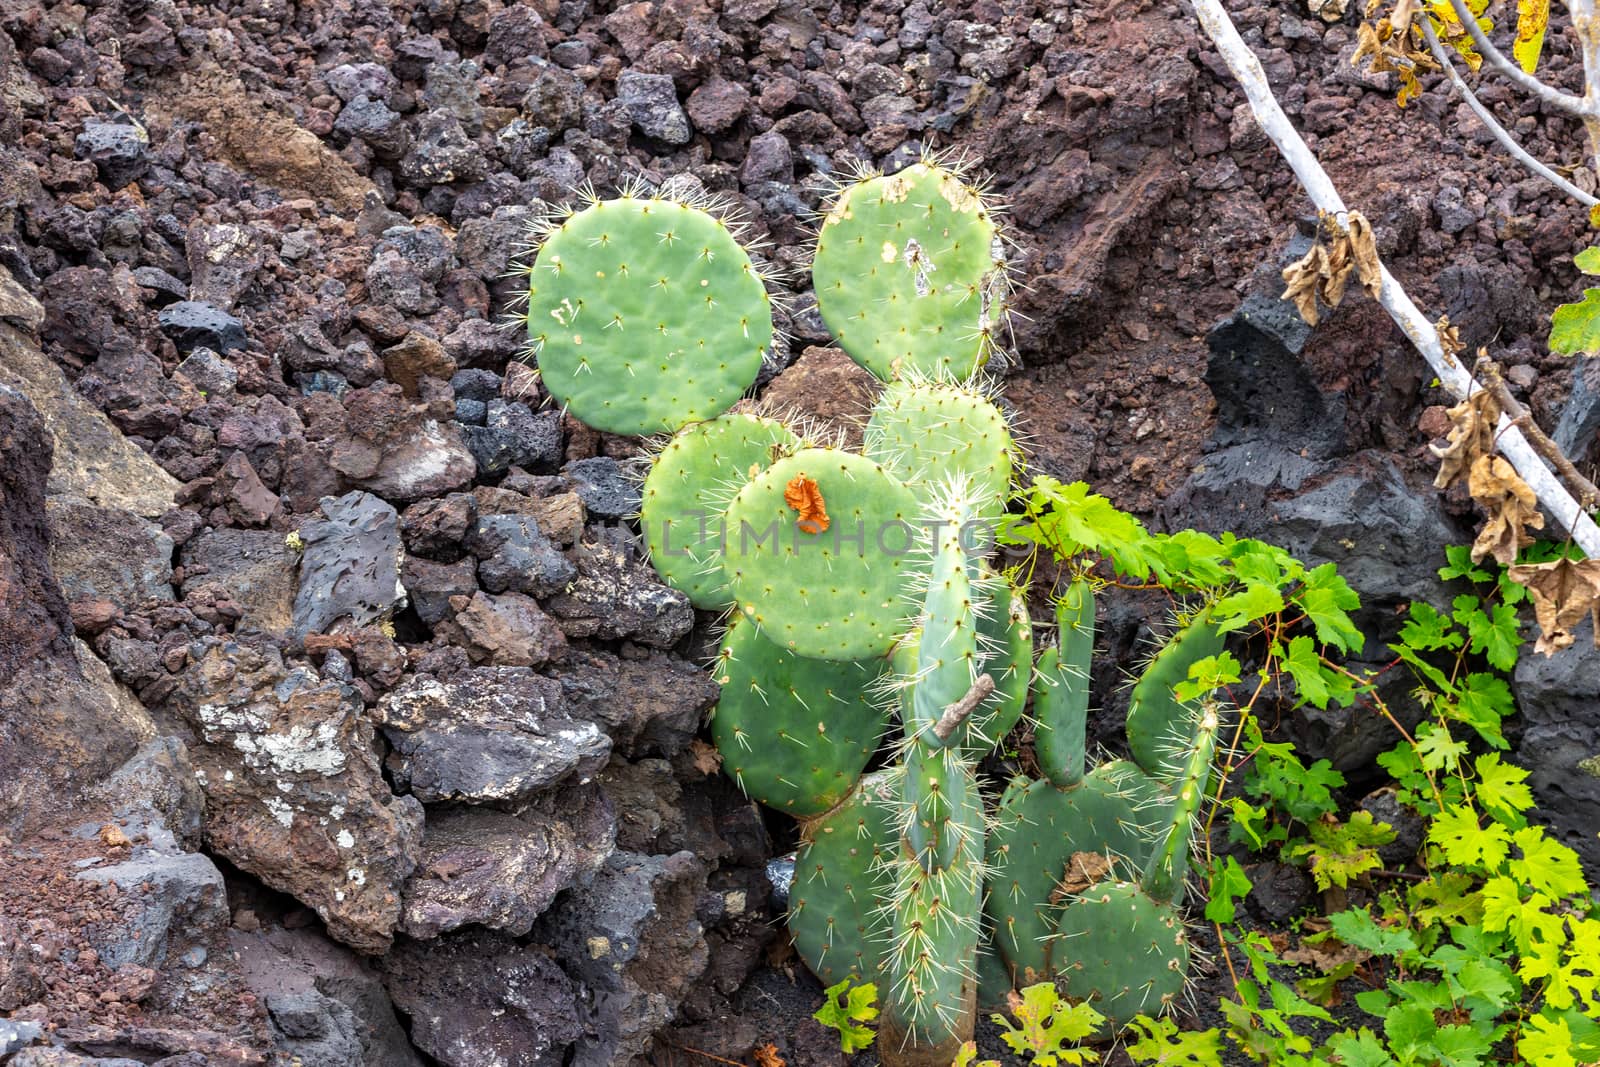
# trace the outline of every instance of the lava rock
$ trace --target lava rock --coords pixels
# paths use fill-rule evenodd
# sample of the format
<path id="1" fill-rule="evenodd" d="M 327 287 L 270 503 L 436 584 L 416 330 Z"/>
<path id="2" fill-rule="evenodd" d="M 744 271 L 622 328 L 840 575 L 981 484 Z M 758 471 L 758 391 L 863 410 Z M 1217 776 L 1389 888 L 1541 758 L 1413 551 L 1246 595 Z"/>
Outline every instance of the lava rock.
<path id="1" fill-rule="evenodd" d="M 425 376 L 448 382 L 456 372 L 455 364 L 438 341 L 413 330 L 399 343 L 387 349 L 382 354 L 388 380 L 400 385 L 407 397 L 418 397 L 420 380 Z"/>
<path id="2" fill-rule="evenodd" d="M 147 851 L 125 861 L 78 872 L 77 879 L 103 885 L 113 883 L 124 892 L 138 890 L 138 907 L 125 922 L 95 926 L 89 937 L 102 962 L 113 970 L 128 965 L 160 969 L 170 954 L 174 959 L 189 945 L 204 942 L 226 930 L 229 920 L 226 889 L 221 873 L 210 859 L 200 854 Z"/>
<path id="3" fill-rule="evenodd" d="M 793 158 L 788 139 L 778 131 L 768 131 L 751 139 L 741 173 L 741 179 L 748 187 L 764 182 L 788 183 L 793 181 Z"/>
<path id="4" fill-rule="evenodd" d="M 333 125 L 334 132 L 347 139 L 357 139 L 371 146 L 380 156 L 392 159 L 403 155 L 411 144 L 411 137 L 402 115 L 380 101 L 361 96 L 347 103 Z"/>
<path id="5" fill-rule="evenodd" d="M 615 816 L 604 794 L 592 786 L 575 786 L 539 796 L 531 806 L 515 814 L 477 808 L 443 807 L 430 813 L 422 858 L 405 887 L 403 932 L 422 941 L 471 923 L 519 936 L 526 934 L 559 893 L 597 870 L 612 851 L 616 833 Z"/>
<path id="6" fill-rule="evenodd" d="M 477 803 L 515 804 L 570 780 L 587 781 L 608 759 L 611 742 L 594 723 L 573 719 L 564 707 L 559 684 L 522 667 L 477 667 L 442 681 L 424 676 L 413 677 L 380 699 L 375 716 L 394 748 L 388 763 L 398 785 L 425 802 L 464 800 Z"/>
<path id="7" fill-rule="evenodd" d="M 465 426 L 462 430 L 463 437 L 476 462 L 479 476 L 490 477 L 501 474 L 515 466 L 536 471 L 553 471 L 560 465 L 563 449 L 560 413 L 555 411 L 533 413 L 526 404 L 498 399 L 487 400 L 483 426 Z"/>
<path id="8" fill-rule="evenodd" d="M 177 367 L 175 373 L 184 376 L 209 399 L 226 399 L 235 393 L 239 377 L 238 370 L 220 356 L 217 352 L 205 347 L 197 347 Z"/>
<path id="9" fill-rule="evenodd" d="M 181 352 L 190 352 L 197 348 L 204 347 L 222 353 L 247 347 L 248 341 L 242 322 L 211 304 L 199 301 L 185 300 L 170 304 L 161 310 L 158 317 L 160 328 L 177 346 Z"/>
<path id="10" fill-rule="evenodd" d="M 1575 629 L 1575 645 L 1548 657 L 1530 651 L 1519 658 L 1513 677 L 1513 689 L 1524 725 L 1511 761 L 1530 770 L 1529 782 L 1538 806 L 1529 814 L 1549 823 L 1555 836 L 1579 852 L 1591 879 L 1600 874 L 1600 841 L 1595 838 L 1595 827 L 1600 824 L 1600 718 L 1595 709 L 1600 706 L 1600 648 L 1595 647 L 1592 621 L 1586 620 Z"/>
<path id="11" fill-rule="evenodd" d="M 515 591 L 538 597 L 547 597 L 562 591 L 578 574 L 577 568 L 544 537 L 535 519 L 520 515 L 481 515 L 465 546 L 481 561 L 478 569 L 479 579 L 484 589 L 492 593 Z"/>
<path id="12" fill-rule="evenodd" d="M 455 372 L 450 379 L 450 384 L 454 393 L 458 400 L 468 400 L 486 403 L 500 397 L 501 377 L 492 371 L 479 368 L 467 368 Z"/>
<path id="13" fill-rule="evenodd" d="M 412 145 L 399 162 L 399 174 L 409 183 L 420 187 L 481 180 L 487 172 L 486 159 L 477 145 L 468 135 L 457 117 L 444 110 L 426 112 L 418 121 Z"/>
<path id="14" fill-rule="evenodd" d="M 322 679 L 311 666 L 286 667 L 279 650 L 270 643 L 226 642 L 212 638 L 189 647 L 189 664 L 167 706 L 197 734 L 189 755 L 207 796 L 206 841 L 217 854 L 313 908 L 326 924 L 330 935 L 362 952 L 386 952 L 400 913 L 400 886 L 416 864 L 424 814 L 415 798 L 393 796 L 379 769 L 373 727 L 354 688 Z"/>
<path id="15" fill-rule="evenodd" d="M 710 134 L 720 134 L 732 129 L 748 110 L 751 97 L 749 91 L 743 86 L 723 78 L 713 78 L 699 85 L 690 95 L 687 102 L 687 114 L 695 128 Z"/>
<path id="16" fill-rule="evenodd" d="M 563 478 L 579 496 L 590 515 L 605 519 L 624 519 L 638 516 L 642 499 L 642 480 L 629 475 L 618 461 L 608 456 L 596 456 L 570 462 L 561 471 Z"/>
<path id="17" fill-rule="evenodd" d="M 684 750 L 695 735 L 706 713 L 717 701 L 720 689 L 707 673 L 692 664 L 654 651 L 644 658 L 624 658 L 599 650 L 574 651 L 565 662 L 550 669 L 549 675 L 560 683 L 567 706 L 574 715 L 600 723 L 611 737 L 618 752 L 633 759 L 649 751 L 672 755 Z"/>
<path id="18" fill-rule="evenodd" d="M 657 647 L 670 647 L 692 630 L 695 617 L 687 596 L 660 583 L 652 568 L 640 559 L 638 549 L 626 531 L 619 527 L 596 527 L 597 541 L 580 543 L 574 551 L 579 574 L 563 592 L 549 600 L 548 608 L 569 638 L 631 639 Z"/>
<path id="19" fill-rule="evenodd" d="M 410 1016 L 412 1038 L 417 1047 L 445 1067 L 482 1067 L 485 1063 L 512 1067 L 563 1067 L 572 1045 L 584 1031 L 579 1018 L 580 990 L 538 945 L 522 945 L 502 935 L 476 931 L 425 942 L 403 942 L 382 961 L 386 982 L 396 1005 Z"/>
<path id="20" fill-rule="evenodd" d="M 666 75 L 645 73 L 637 70 L 625 70 L 617 78 L 617 99 L 624 105 L 636 128 L 646 136 L 669 145 L 685 145 L 692 136 L 689 119 L 678 100 L 672 78 Z"/>
<path id="21" fill-rule="evenodd" d="M 173 539 L 158 525 L 120 509 L 101 508 L 56 497 L 46 504 L 50 530 L 50 565 L 68 601 L 108 600 L 127 612 L 150 600 L 173 600 L 171 561 L 174 549 Z"/>
<path id="22" fill-rule="evenodd" d="M 1574 362 L 1572 384 L 1568 397 L 1561 410 L 1552 438 L 1565 455 L 1576 460 L 1590 457 L 1600 442 L 1600 361 L 1593 358 L 1580 358 Z"/>
<path id="23" fill-rule="evenodd" d="M 403 537 L 409 551 L 429 558 L 449 561 L 460 555 L 462 542 L 475 526 L 477 515 L 477 504 L 473 494 L 452 493 L 439 499 L 420 501 L 407 508 L 401 518 Z"/>
<path id="24" fill-rule="evenodd" d="M 470 598 L 463 596 L 452 597 L 449 603 L 452 616 L 436 625 L 436 635 L 461 648 L 473 662 L 512 667 L 537 666 L 564 657 L 567 647 L 565 634 L 532 598 L 516 592 L 493 595 L 479 592 Z"/>
<path id="25" fill-rule="evenodd" d="M 296 589 L 295 557 L 279 532 L 223 528 L 200 533 L 184 545 L 179 556 L 185 574 L 181 589 L 184 599 L 229 599 L 242 610 L 237 626 L 285 635 L 293 624 L 293 607 Z"/>
<path id="26" fill-rule="evenodd" d="M 400 578 L 401 541 L 398 515 L 392 506 L 366 492 L 353 492 L 339 498 L 325 498 L 320 505 L 325 518 L 305 523 L 299 532 L 304 545 L 300 568 L 300 583 L 294 606 L 293 633 L 298 636 L 324 632 L 337 620 L 348 619 L 357 626 L 388 619 L 406 597 Z"/>
<path id="27" fill-rule="evenodd" d="M 132 125 L 109 123 L 91 123 L 74 140 L 75 157 L 94 163 L 103 184 L 113 192 L 121 189 L 144 175 L 149 167 L 147 139 Z"/>
<path id="28" fill-rule="evenodd" d="M 456 597 L 471 597 L 478 589 L 476 561 L 468 557 L 451 564 L 439 563 L 429 559 L 407 555 L 402 565 L 401 578 L 407 591 L 411 605 L 423 623 L 432 627 L 451 616 L 451 600 Z"/>
<path id="29" fill-rule="evenodd" d="M 314 989 L 284 993 L 271 993 L 265 997 L 265 1004 L 276 1045 L 292 1056 L 296 1063 L 332 1067 L 357 1067 L 364 1064 L 363 1047 L 359 1036 L 360 1024 L 348 1006 Z"/>

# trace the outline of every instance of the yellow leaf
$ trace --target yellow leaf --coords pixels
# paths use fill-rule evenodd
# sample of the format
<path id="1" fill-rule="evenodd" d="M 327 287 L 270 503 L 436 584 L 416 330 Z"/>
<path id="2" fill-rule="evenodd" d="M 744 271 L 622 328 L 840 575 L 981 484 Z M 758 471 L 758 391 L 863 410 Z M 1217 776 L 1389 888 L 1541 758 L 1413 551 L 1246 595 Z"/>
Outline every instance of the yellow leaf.
<path id="1" fill-rule="evenodd" d="M 1513 54 L 1524 71 L 1530 74 L 1534 73 L 1541 53 L 1549 17 L 1549 0 L 1517 0 L 1516 40 L 1513 44 Z"/>

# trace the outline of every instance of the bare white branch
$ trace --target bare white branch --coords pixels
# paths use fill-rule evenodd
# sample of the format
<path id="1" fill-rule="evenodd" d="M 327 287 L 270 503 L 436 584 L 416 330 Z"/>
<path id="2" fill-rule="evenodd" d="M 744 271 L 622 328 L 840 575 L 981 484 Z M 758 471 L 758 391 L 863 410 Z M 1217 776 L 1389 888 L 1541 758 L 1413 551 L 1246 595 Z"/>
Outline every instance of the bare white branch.
<path id="1" fill-rule="evenodd" d="M 1584 99 L 1558 91 L 1526 72 L 1496 47 L 1480 26 L 1464 0 L 1449 0 L 1458 20 L 1463 24 L 1477 49 L 1487 62 L 1505 77 L 1530 94 L 1558 109 L 1580 117 L 1596 114 L 1594 105 Z"/>
<path id="2" fill-rule="evenodd" d="M 1582 204 L 1591 207 L 1600 202 L 1596 197 L 1586 193 L 1526 151 L 1498 121 L 1464 81 L 1454 66 L 1445 47 L 1439 40 L 1428 18 L 1424 17 L 1417 20 L 1432 54 L 1469 107 L 1495 138 L 1514 158 L 1533 174 L 1546 180 L 1568 196 Z"/>
<path id="3" fill-rule="evenodd" d="M 1240 85 L 1257 122 L 1278 149 L 1315 206 L 1323 212 L 1338 216 L 1348 210 L 1334 184 L 1274 98 L 1260 63 L 1242 39 L 1220 0 L 1192 0 L 1199 22 Z M 1590 558 L 1600 558 L 1600 529 L 1561 483 L 1510 419 L 1502 415 L 1498 428 L 1498 448 L 1553 517 L 1571 532 L 1574 541 Z M 1443 385 L 1460 399 L 1482 389 L 1469 370 L 1443 348 L 1437 331 L 1385 266 L 1378 301 L 1427 361 Z"/>

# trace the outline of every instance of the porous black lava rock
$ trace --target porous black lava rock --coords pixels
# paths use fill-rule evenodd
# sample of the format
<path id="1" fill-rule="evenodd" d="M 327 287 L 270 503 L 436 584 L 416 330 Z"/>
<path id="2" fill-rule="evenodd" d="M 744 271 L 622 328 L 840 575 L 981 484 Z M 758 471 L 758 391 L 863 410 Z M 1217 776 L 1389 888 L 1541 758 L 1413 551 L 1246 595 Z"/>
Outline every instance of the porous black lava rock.
<path id="1" fill-rule="evenodd" d="M 74 150 L 77 157 L 94 163 L 101 180 L 112 192 L 121 189 L 144 175 L 148 171 L 147 142 L 140 130 L 128 125 L 109 123 L 94 123 L 86 126 L 84 132 L 75 137 Z"/>
<path id="2" fill-rule="evenodd" d="M 246 348 L 248 341 L 243 323 L 227 313 L 206 302 L 183 300 L 171 304 L 161 310 L 158 320 L 161 329 L 185 354 L 201 346 L 220 353 Z"/>

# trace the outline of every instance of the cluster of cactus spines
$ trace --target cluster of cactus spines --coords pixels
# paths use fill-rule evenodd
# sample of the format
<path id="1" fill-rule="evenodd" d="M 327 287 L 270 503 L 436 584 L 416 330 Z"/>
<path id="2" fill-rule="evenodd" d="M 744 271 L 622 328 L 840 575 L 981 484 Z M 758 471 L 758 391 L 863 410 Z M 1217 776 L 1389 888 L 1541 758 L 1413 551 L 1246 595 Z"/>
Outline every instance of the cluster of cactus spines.
<path id="1" fill-rule="evenodd" d="M 822 222 L 812 271 L 819 312 L 846 353 L 883 380 L 913 369 L 944 380 L 964 381 L 992 359 L 1005 318 L 1009 287 L 1003 241 L 996 226 L 994 206 L 953 167 L 930 159 L 893 174 L 863 178 L 840 188 Z"/>
<path id="2" fill-rule="evenodd" d="M 749 797 L 801 819 L 821 815 L 846 798 L 888 729 L 892 710 L 874 695 L 875 686 L 888 664 L 883 660 L 832 661 L 799 656 L 768 641 L 755 624 L 737 613 L 730 618 L 714 673 L 722 691 L 711 721 L 712 737 L 723 758 L 723 766 Z"/>
<path id="3" fill-rule="evenodd" d="M 1186 990 L 1191 950 L 1177 901 L 1188 869 L 1190 845 L 1209 782 L 1218 726 L 1218 706 L 1209 702 L 1203 706 L 1167 822 L 1140 880 L 1107 879 L 1084 890 L 1062 908 L 1056 939 L 1058 985 L 1067 996 L 1092 1001 L 1113 1031 L 1127 1024 L 1136 1014 L 1164 1012 Z"/>
<path id="4" fill-rule="evenodd" d="M 753 474 L 801 447 L 801 439 L 781 421 L 732 411 L 710 420 L 690 425 L 667 442 L 656 457 L 643 484 L 640 520 L 652 559 L 659 573 L 700 608 L 714 611 L 732 606 L 734 600 L 722 567 L 723 514 L 729 501 Z"/>
<path id="5" fill-rule="evenodd" d="M 1223 649 L 1224 637 L 1210 616 L 1209 608 L 1202 608 L 1153 655 L 1131 692 L 1126 727 L 1129 749 L 1137 763 L 1152 775 L 1171 777 L 1181 773 L 1187 760 L 1198 708 L 1191 702 L 1179 701 L 1174 688 L 1187 680 L 1190 667 L 1202 659 L 1216 655 Z"/>
<path id="6" fill-rule="evenodd" d="M 906 590 L 912 568 L 918 506 L 910 491 L 875 461 L 837 449 L 803 449 L 772 464 L 739 490 L 726 511 L 726 542 L 723 563 L 739 611 L 757 622 L 769 639 L 802 656 L 827 659 L 860 659 L 887 655 L 903 630 L 907 611 Z M 814 486 L 826 511 L 826 522 L 808 531 L 805 516 L 792 505 L 795 485 Z"/>
<path id="7" fill-rule="evenodd" d="M 873 408 L 864 433 L 863 453 L 882 463 L 914 491 L 923 491 L 960 475 L 970 478 L 981 507 L 978 518 L 992 524 L 1004 510 L 1012 479 L 1017 446 L 1005 416 L 979 387 L 970 384 L 956 385 L 935 382 L 919 374 L 909 374 L 886 386 Z"/>
<path id="8" fill-rule="evenodd" d="M 723 216 L 698 206 L 634 191 L 612 200 L 596 201 L 543 227 L 534 261 L 527 267 L 528 293 L 525 317 L 530 347 L 547 391 L 576 417 L 592 427 L 617 433 L 642 435 L 672 430 L 723 413 L 753 384 L 774 336 L 771 303 L 763 278 Z"/>

